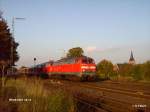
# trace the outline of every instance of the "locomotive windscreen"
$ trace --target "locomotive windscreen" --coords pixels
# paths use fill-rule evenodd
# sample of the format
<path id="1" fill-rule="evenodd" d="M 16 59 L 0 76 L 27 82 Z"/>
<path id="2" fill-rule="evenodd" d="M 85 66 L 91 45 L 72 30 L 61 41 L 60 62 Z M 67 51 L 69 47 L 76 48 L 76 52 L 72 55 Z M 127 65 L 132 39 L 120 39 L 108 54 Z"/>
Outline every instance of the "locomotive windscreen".
<path id="1" fill-rule="evenodd" d="M 82 61 L 82 63 L 87 64 L 94 64 L 94 60 L 90 58 L 83 58 Z"/>

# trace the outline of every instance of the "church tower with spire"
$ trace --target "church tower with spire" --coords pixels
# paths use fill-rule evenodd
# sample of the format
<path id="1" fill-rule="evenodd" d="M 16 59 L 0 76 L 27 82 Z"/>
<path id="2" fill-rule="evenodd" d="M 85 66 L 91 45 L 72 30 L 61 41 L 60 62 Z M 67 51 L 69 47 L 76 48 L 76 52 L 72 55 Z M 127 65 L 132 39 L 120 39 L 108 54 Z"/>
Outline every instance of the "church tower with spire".
<path id="1" fill-rule="evenodd" d="M 128 63 L 134 65 L 135 64 L 135 60 L 133 56 L 133 52 L 131 50 L 131 53 L 130 58 Z"/>

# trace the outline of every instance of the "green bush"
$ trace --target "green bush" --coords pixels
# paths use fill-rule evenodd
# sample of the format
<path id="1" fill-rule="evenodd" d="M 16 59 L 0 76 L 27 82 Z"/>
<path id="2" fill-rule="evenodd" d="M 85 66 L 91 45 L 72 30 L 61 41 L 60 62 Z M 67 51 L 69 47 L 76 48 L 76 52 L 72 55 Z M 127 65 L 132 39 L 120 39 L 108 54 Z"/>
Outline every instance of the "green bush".
<path id="1" fill-rule="evenodd" d="M 143 78 L 142 70 L 140 65 L 135 65 L 132 69 L 131 76 L 136 80 L 142 80 Z"/>
<path id="2" fill-rule="evenodd" d="M 142 66 L 143 74 L 143 76 L 144 80 L 149 81 L 150 81 L 150 61 L 145 62 Z"/>
<path id="3" fill-rule="evenodd" d="M 109 75 L 113 72 L 113 64 L 109 61 L 107 60 L 104 60 L 100 61 L 97 65 L 97 73 L 99 76 L 99 77 L 108 79 L 109 77 L 110 79 Z"/>

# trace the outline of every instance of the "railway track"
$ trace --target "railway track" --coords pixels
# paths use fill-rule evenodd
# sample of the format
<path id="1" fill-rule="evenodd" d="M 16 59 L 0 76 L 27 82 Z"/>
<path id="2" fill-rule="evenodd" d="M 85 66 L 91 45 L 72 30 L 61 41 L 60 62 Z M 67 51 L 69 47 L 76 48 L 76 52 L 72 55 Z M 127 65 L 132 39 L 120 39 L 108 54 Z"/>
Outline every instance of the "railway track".
<path id="1" fill-rule="evenodd" d="M 123 83 L 119 82 L 107 81 L 107 83 L 95 83 L 92 85 L 97 86 L 103 87 L 102 86 L 109 88 L 111 87 L 112 89 L 116 89 L 124 91 L 137 92 L 138 93 L 150 95 L 150 89 L 149 91 L 150 85 L 150 83 L 134 83 L 136 82 L 133 83 L 129 82 L 131 83 L 125 82 Z M 92 84 L 91 82 L 90 84 Z"/>
<path id="2" fill-rule="evenodd" d="M 62 89 L 66 91 L 67 91 L 67 92 L 72 94 L 74 98 L 75 103 L 76 101 L 77 112 L 107 112 L 107 111 L 103 109 L 99 106 L 95 103 L 97 102 L 91 102 L 87 100 L 86 100 L 78 94 L 75 94 L 77 93 L 73 91 L 69 88 L 63 85 L 63 83 L 59 80 L 54 80 L 56 81 L 50 80 L 50 82 L 45 82 L 45 88 L 48 89 L 50 85 L 52 87 L 53 86 L 57 88 Z M 58 86 L 59 85 L 61 86 Z"/>
<path id="3" fill-rule="evenodd" d="M 82 85 L 82 84 L 79 86 L 86 87 L 98 90 L 103 91 L 111 92 L 116 93 L 128 95 L 136 97 L 145 98 L 146 98 L 150 99 L 150 94 L 144 94 L 143 92 L 134 90 L 121 89 L 117 88 L 114 89 L 113 87 L 113 89 L 109 87 L 110 88 L 106 87 L 108 88 L 104 87 L 101 87 L 89 84 L 86 84 Z"/>
<path id="4" fill-rule="evenodd" d="M 143 94 L 143 92 L 132 90 L 131 91 L 127 89 L 117 89 L 105 87 L 101 87 L 94 85 L 90 83 L 75 83 L 69 82 L 71 86 L 73 86 L 71 85 L 77 86 L 81 88 L 88 88 L 90 90 L 95 90 L 95 92 L 93 92 L 93 97 L 94 95 L 94 94 L 100 92 L 100 95 L 98 96 L 100 100 L 101 101 L 96 101 L 96 104 L 98 104 L 98 107 L 103 109 L 107 111 L 114 112 L 139 112 L 137 111 L 144 112 L 149 112 L 150 110 L 150 103 L 149 98 L 150 100 L 150 95 L 148 94 Z M 87 99 L 85 98 L 87 100 L 89 100 L 90 97 L 87 97 Z M 84 92 L 87 94 L 88 94 L 88 92 Z"/>
<path id="5" fill-rule="evenodd" d="M 107 83 L 114 84 L 121 84 L 121 85 L 125 84 L 137 86 L 139 86 L 143 85 L 141 86 L 145 85 L 148 86 L 146 85 L 150 86 L 150 83 L 148 82 L 131 82 L 123 81 L 125 82 L 115 81 L 107 81 Z"/>
<path id="6" fill-rule="evenodd" d="M 113 88 L 109 87 L 104 84 L 103 87 L 100 86 L 95 83 L 89 83 L 85 82 L 81 83 L 82 82 L 76 82 L 60 80 L 52 81 L 48 79 L 49 80 L 45 80 L 47 87 L 47 89 L 50 84 L 57 85 L 61 85 L 61 87 L 67 91 L 70 91 L 74 93 L 75 94 L 74 97 L 76 100 L 77 101 L 83 105 L 84 105 L 83 108 L 88 108 L 92 110 L 92 111 L 89 112 L 150 112 L 150 94 L 147 94 L 147 92 L 141 91 L 143 92 L 129 89 L 126 88 L 126 89 L 121 88 L 122 84 L 121 82 L 120 84 L 120 88 L 114 87 L 115 86 L 119 84 L 114 82 L 113 83 L 109 82 L 110 84 L 114 84 L 114 85 Z M 144 105 L 146 105 L 143 107 L 138 107 L 143 104 Z M 93 96 L 97 93 L 99 95 L 95 96 Z M 90 93 L 89 97 L 85 95 L 89 94 Z M 84 95 L 80 95 L 81 92 Z M 95 98 L 92 99 L 92 97 L 97 97 Z M 132 99 L 134 101 L 129 101 Z M 76 94 L 80 93 L 79 94 L 79 95 Z M 79 111 L 82 112 L 84 111 Z M 87 88 L 87 92 L 86 90 Z M 91 98 L 92 100 L 90 100 Z M 88 112 L 87 110 L 86 112 Z M 58 83 L 55 83 L 56 82 Z M 83 97 L 84 96 L 86 97 Z M 96 99 L 98 100 L 95 100 Z"/>
<path id="7" fill-rule="evenodd" d="M 125 88 L 118 87 L 115 87 L 111 85 L 109 85 L 109 86 L 105 84 L 100 85 L 100 84 L 98 85 L 94 83 L 90 83 L 86 82 L 87 83 L 78 82 L 64 81 L 61 82 L 65 83 L 66 83 L 66 82 L 72 85 L 76 85 L 75 86 L 77 85 L 81 87 L 93 89 L 95 89 L 99 91 L 109 92 L 122 94 L 131 96 L 136 97 L 148 99 L 150 99 L 150 91 L 138 90 L 136 89 L 135 91 L 134 86 L 132 90 L 131 87 Z M 117 86 L 119 85 L 114 85 Z M 109 83 L 111 83 L 110 81 Z"/>
<path id="8" fill-rule="evenodd" d="M 75 97 L 75 99 L 77 103 L 77 108 L 78 106 L 77 112 L 107 112 L 107 111 L 101 108 L 95 104 L 90 103 L 85 100 L 84 100 L 79 97 Z"/>
<path id="9" fill-rule="evenodd" d="M 150 99 L 150 95 L 146 94 L 141 94 L 140 92 L 136 92 L 120 89 L 121 90 L 117 89 L 114 89 L 102 87 L 100 87 L 93 85 L 95 86 L 88 84 L 81 84 L 80 86 L 87 88 L 89 88 L 94 89 L 98 91 L 102 91 L 103 93 L 103 95 L 101 96 L 104 100 L 105 103 L 101 103 L 101 105 L 104 109 L 109 111 L 112 110 L 115 112 L 115 111 L 120 112 L 125 112 L 136 111 L 149 112 L 150 101 L 147 100 Z M 136 108 L 136 104 L 137 105 L 140 107 L 148 107 L 147 109 L 145 108 Z M 111 95 L 113 94 L 117 94 L 115 96 Z M 134 101 L 129 101 L 132 99 Z M 125 99 L 126 97 L 127 99 L 127 100 Z M 127 111 L 122 111 L 125 110 Z M 114 104 L 116 105 L 113 105 Z"/>
<path id="10" fill-rule="evenodd" d="M 131 91 L 127 89 L 117 89 L 105 87 L 101 87 L 94 85 L 96 84 L 86 83 L 77 82 L 65 81 L 59 80 L 59 83 L 64 90 L 65 88 L 65 91 L 70 92 L 78 102 L 77 104 L 79 103 L 83 106 L 80 111 L 77 112 L 85 112 L 81 110 L 83 109 L 82 108 L 87 109 L 88 107 L 90 111 L 85 111 L 88 112 L 150 112 L 150 95 L 148 94 L 143 94 Z"/>

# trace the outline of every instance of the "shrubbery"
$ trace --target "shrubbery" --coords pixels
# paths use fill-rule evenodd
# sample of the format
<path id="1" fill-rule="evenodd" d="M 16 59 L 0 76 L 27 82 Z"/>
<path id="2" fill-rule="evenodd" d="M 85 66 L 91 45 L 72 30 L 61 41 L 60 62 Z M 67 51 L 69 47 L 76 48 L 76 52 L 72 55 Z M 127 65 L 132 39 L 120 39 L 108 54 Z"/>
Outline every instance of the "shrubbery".
<path id="1" fill-rule="evenodd" d="M 106 79 L 121 80 L 130 80 L 134 81 L 132 80 L 139 81 L 141 80 L 146 81 L 150 81 L 150 61 L 148 61 L 142 64 L 136 64 L 134 65 L 126 63 L 122 64 L 118 64 L 117 66 L 118 68 L 116 69 L 115 67 L 115 70 L 113 65 L 110 61 L 104 60 L 101 61 L 101 62 L 97 64 L 97 73 L 101 79 Z"/>

